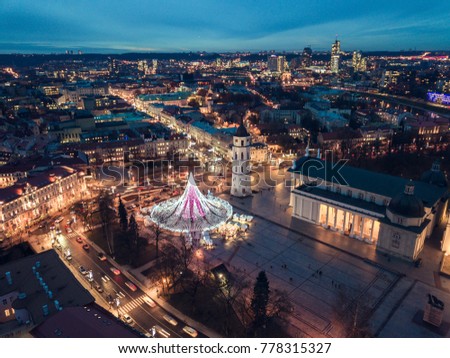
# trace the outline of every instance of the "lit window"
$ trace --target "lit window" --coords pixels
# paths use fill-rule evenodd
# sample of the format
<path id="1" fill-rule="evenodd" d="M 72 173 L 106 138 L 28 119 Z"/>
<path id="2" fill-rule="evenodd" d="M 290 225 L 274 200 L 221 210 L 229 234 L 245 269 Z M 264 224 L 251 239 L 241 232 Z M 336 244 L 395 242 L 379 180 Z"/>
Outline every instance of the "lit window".
<path id="1" fill-rule="evenodd" d="M 11 310 L 7 309 L 5 310 L 4 311 L 5 317 L 9 317 L 10 315 L 10 311 Z"/>

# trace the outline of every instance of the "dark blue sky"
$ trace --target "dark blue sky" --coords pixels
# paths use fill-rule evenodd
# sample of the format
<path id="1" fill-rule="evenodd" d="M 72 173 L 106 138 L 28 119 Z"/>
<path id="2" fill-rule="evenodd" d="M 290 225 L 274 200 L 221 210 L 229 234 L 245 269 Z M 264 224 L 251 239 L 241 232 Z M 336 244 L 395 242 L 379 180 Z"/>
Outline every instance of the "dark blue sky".
<path id="1" fill-rule="evenodd" d="M 81 49 L 88 52 L 181 51 L 288 50 L 297 50 L 311 44 L 314 50 L 328 49 L 336 34 L 340 37 L 342 50 L 368 50 L 435 49 L 450 50 L 450 8 L 445 1 L 401 0 L 357 0 L 273 0 L 195 0 L 187 1 L 165 0 L 75 0 L 1 0 L 0 5 L 0 52 L 58 52 L 68 49 Z"/>

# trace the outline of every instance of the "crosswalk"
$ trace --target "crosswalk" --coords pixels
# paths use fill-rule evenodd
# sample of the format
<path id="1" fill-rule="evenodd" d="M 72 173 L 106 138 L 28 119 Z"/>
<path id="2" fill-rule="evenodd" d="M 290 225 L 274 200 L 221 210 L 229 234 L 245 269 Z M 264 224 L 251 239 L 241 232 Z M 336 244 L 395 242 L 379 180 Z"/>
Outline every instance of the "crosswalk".
<path id="1" fill-rule="evenodd" d="M 77 233 L 73 232 L 71 233 L 67 233 L 63 235 L 68 239 L 73 239 L 79 236 Z"/>
<path id="2" fill-rule="evenodd" d="M 119 312 L 122 314 L 128 313 L 134 309 L 141 306 L 145 305 L 144 297 L 145 298 L 146 297 L 145 295 L 141 295 L 141 296 L 123 305 L 119 306 Z"/>

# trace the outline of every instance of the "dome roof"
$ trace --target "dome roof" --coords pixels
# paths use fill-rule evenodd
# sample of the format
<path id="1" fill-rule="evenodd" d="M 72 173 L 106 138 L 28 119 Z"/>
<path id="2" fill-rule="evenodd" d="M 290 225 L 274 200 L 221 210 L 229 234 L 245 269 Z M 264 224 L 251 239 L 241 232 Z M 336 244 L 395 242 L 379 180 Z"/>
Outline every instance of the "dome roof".
<path id="1" fill-rule="evenodd" d="M 421 177 L 421 181 L 434 185 L 441 187 L 446 187 L 447 185 L 447 180 L 445 175 L 440 169 L 440 161 L 438 158 L 433 164 L 432 168 L 429 170 L 423 173 Z"/>
<path id="2" fill-rule="evenodd" d="M 244 125 L 243 126 L 242 122 L 236 131 L 234 135 L 236 137 L 248 137 L 249 135 Z"/>
<path id="3" fill-rule="evenodd" d="M 401 216 L 417 218 L 419 217 L 423 217 L 424 213 L 424 206 L 422 200 L 414 195 L 414 184 L 411 182 L 405 186 L 405 191 L 395 196 L 390 202 L 387 209 L 393 213 Z"/>

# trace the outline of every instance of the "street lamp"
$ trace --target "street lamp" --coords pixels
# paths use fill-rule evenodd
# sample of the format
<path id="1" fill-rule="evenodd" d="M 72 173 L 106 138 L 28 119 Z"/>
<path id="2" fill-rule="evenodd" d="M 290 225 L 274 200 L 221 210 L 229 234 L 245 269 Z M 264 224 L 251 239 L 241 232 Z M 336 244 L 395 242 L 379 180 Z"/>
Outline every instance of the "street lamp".
<path id="1" fill-rule="evenodd" d="M 115 301 L 117 310 L 117 314 L 119 318 L 120 316 L 119 310 L 120 302 L 120 301 L 118 297 L 116 297 Z"/>

